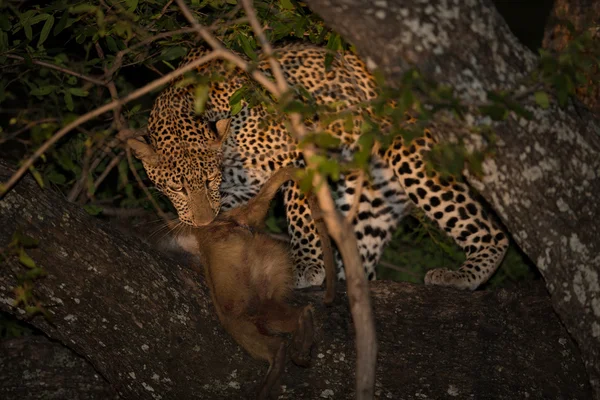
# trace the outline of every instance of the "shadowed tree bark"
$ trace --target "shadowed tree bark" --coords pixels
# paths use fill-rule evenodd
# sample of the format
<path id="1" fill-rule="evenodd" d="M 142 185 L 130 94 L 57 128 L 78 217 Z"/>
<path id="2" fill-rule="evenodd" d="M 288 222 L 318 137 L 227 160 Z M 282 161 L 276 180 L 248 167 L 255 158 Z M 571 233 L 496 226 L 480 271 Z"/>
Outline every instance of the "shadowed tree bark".
<path id="1" fill-rule="evenodd" d="M 118 397 L 108 382 L 103 379 L 85 359 L 77 355 L 60 343 L 51 341 L 43 336 L 33 335 L 20 338 L 0 341 L 0 398 L 4 399 L 51 400 L 75 400 L 79 399 L 102 400 L 117 399 Z"/>
<path id="2" fill-rule="evenodd" d="M 596 193 L 600 193 L 600 125 L 589 111 L 572 103 L 561 109 L 554 100 L 546 110 L 535 105 L 531 92 L 523 99 L 534 116 L 530 121 L 512 114 L 506 120 L 492 125 L 497 135 L 497 154 L 483 163 L 485 176 L 481 179 L 467 175 L 468 180 L 492 205 L 520 247 L 536 264 L 543 276 L 557 312 L 581 348 L 594 389 L 595 397 L 600 399 L 600 257 L 600 226 L 597 222 L 600 208 Z M 537 57 L 517 40 L 489 0 L 476 0 L 463 2 L 400 0 L 371 1 L 367 0 L 306 0 L 307 4 L 324 19 L 327 24 L 355 46 L 370 68 L 380 68 L 390 86 L 397 85 L 408 68 L 417 67 L 426 77 L 455 88 L 460 99 L 467 105 L 477 105 L 488 100 L 486 91 L 496 89 L 528 93 L 521 80 L 536 67 Z M 462 122 L 441 113 L 433 123 L 434 133 L 443 140 L 463 140 L 477 150 L 482 143 L 481 137 L 470 132 L 469 127 L 481 125 L 486 120 L 469 114 Z"/>
<path id="3" fill-rule="evenodd" d="M 51 191 L 41 189 L 27 176 L 0 203 L 0 247 L 5 247 L 16 230 L 40 241 L 38 247 L 27 251 L 36 264 L 45 268 L 47 276 L 34 282 L 34 294 L 45 306 L 51 317 L 50 322 L 39 316 L 29 321 L 45 333 L 87 359 L 120 395 L 131 399 L 250 398 L 264 375 L 267 365 L 253 360 L 238 347 L 218 324 L 203 279 L 185 258 L 175 258 L 159 253 L 148 244 L 113 229 Z M 375 282 L 371 287 L 380 352 L 377 365 L 376 398 L 396 398 L 411 399 L 452 397 L 486 399 L 544 398 L 585 399 L 591 395 L 588 380 L 577 348 L 553 312 L 546 290 L 541 285 L 490 292 L 460 292 L 450 289 L 389 282 Z M 317 346 L 313 352 L 313 364 L 308 370 L 288 365 L 283 381 L 282 399 L 353 398 L 355 353 L 351 319 L 345 295 L 339 292 L 335 306 L 326 308 L 321 305 L 322 293 L 297 293 L 298 303 L 312 302 L 316 307 Z M 2 373 L 4 393 L 27 397 L 24 390 L 41 391 L 37 379 L 22 381 L 23 390 L 15 390 L 21 375 L 35 368 L 41 380 L 75 373 L 67 367 L 61 372 L 55 363 L 14 363 L 15 373 Z M 27 270 L 15 257 L 9 257 L 0 270 L 0 309 L 23 318 L 24 310 L 14 306 L 14 288 L 18 283 L 16 278 Z M 3 343 L 3 360 L 13 353 L 14 344 Z M 0 180 L 6 179 L 12 171 L 0 162 Z M 67 358 L 82 360 L 66 351 Z M 55 348 L 46 356 L 53 360 Z M 83 399 L 89 392 L 82 387 Z M 88 374 L 91 383 L 99 383 Z"/>

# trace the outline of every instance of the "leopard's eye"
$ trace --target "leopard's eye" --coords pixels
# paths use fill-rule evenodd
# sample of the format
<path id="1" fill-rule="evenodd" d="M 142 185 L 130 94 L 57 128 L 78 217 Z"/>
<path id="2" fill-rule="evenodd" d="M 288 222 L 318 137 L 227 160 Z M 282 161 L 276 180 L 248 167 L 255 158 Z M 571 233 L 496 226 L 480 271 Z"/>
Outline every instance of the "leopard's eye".
<path id="1" fill-rule="evenodd" d="M 184 189 L 183 179 L 182 178 L 181 182 L 177 183 L 174 182 L 169 184 L 168 187 L 171 190 L 175 192 L 182 192 Z"/>
<path id="2" fill-rule="evenodd" d="M 207 177 L 207 182 L 211 182 L 215 180 L 218 176 L 218 174 L 214 173 L 216 174 L 213 174 Z"/>
<path id="3" fill-rule="evenodd" d="M 182 187 L 184 186 L 170 186 L 170 189 L 173 191 L 178 192 L 182 192 L 184 188 Z"/>

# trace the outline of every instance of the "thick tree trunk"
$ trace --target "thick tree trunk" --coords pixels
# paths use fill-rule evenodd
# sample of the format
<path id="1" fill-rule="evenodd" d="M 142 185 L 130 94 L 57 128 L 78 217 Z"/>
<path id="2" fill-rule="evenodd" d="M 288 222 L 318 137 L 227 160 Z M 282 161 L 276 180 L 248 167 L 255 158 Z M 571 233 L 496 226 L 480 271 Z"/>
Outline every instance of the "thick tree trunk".
<path id="1" fill-rule="evenodd" d="M 266 370 L 266 365 L 253 360 L 232 341 L 218 324 L 202 277 L 185 262 L 159 254 L 147 244 L 112 229 L 55 194 L 40 188 L 27 176 L 0 203 L 0 247 L 5 247 L 16 230 L 39 240 L 39 247 L 27 251 L 37 264 L 45 268 L 49 275 L 34 282 L 34 293 L 45 305 L 51 316 L 51 322 L 38 315 L 30 323 L 88 360 L 123 398 L 187 399 L 192 398 L 220 399 L 251 398 Z M 377 368 L 376 397 L 400 399 L 443 398 L 511 399 L 520 398 L 587 399 L 590 395 L 590 389 L 578 349 L 553 312 L 547 293 L 540 285 L 492 292 L 460 292 L 450 289 L 378 281 L 371 286 L 380 349 Z M 313 354 L 313 365 L 306 370 L 290 365 L 284 375 L 282 399 L 353 398 L 355 353 L 351 319 L 345 295 L 341 294 L 333 307 L 327 309 L 321 305 L 322 294 L 298 293 L 297 302 L 312 302 L 316 307 L 317 347 Z M 15 257 L 9 257 L 0 271 L 0 309 L 22 317 L 23 310 L 12 306 L 17 277 L 26 270 Z M 0 182 L 12 173 L 0 163 Z M 18 376 L 13 374 L 4 378 L 6 386 Z M 67 370 L 53 372 L 61 376 L 72 373 Z"/>
<path id="2" fill-rule="evenodd" d="M 468 176 L 473 186 L 481 192 L 497 212 L 518 244 L 540 269 L 560 317 L 581 348 L 595 390 L 595 398 L 600 399 L 600 256 L 600 224 L 596 221 L 600 215 L 600 203 L 596 200 L 600 189 L 600 125 L 587 110 L 574 106 L 559 108 L 554 100 L 548 110 L 542 110 L 529 98 L 527 107 L 534 115 L 530 121 L 511 115 L 505 122 L 493 124 L 498 140 L 498 150 L 494 158 L 484 162 L 485 177 L 481 180 Z M 310 7 L 357 48 L 370 67 L 381 69 L 390 85 L 397 85 L 403 73 L 412 66 L 419 68 L 426 77 L 453 86 L 466 105 L 487 101 L 486 90 L 522 90 L 520 80 L 536 66 L 537 58 L 514 37 L 489 0 L 477 0 L 460 2 L 401 0 L 372 1 L 368 0 L 306 0 Z M 444 139 L 463 139 L 477 144 L 466 125 L 482 120 L 469 114 L 464 122 L 440 115 L 434 124 L 435 134 Z"/>

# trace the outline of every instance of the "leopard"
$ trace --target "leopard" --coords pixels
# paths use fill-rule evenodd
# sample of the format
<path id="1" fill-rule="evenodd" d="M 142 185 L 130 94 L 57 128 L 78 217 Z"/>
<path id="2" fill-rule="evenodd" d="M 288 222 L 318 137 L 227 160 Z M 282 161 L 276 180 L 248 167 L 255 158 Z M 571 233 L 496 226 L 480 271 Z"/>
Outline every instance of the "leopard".
<path id="1" fill-rule="evenodd" d="M 245 102 L 234 111 L 229 99 L 237 92 L 255 84 L 250 71 L 240 69 L 223 60 L 213 60 L 196 68 L 197 75 L 208 79 L 208 98 L 201 113 L 195 111 L 195 86 L 176 79 L 158 95 L 150 114 L 147 127 L 149 142 L 133 138 L 128 143 L 156 188 L 170 199 L 182 224 L 197 226 L 209 224 L 223 210 L 228 210 L 243 204 L 255 196 L 270 176 L 283 167 L 305 168 L 306 164 L 298 141 L 290 134 L 286 121 L 260 102 Z M 429 128 L 419 128 L 420 135 L 410 141 L 397 134 L 388 146 L 372 146 L 367 164 L 367 175 L 355 170 L 341 172 L 338 179 L 329 181 L 336 207 L 345 216 L 353 211 L 352 224 L 366 278 L 376 280 L 376 267 L 385 247 L 389 243 L 401 220 L 416 208 L 440 227 L 467 255 L 459 269 L 431 268 L 424 277 L 424 284 L 475 290 L 492 276 L 503 259 L 508 247 L 508 237 L 495 218 L 464 182 L 428 168 L 426 157 L 437 143 Z M 352 124 L 345 123 L 345 117 L 319 118 L 318 114 L 304 122 L 307 127 L 336 138 L 339 145 L 327 150 L 327 156 L 349 161 L 362 146 L 359 140 L 366 117 L 357 110 L 375 100 L 381 92 L 374 75 L 360 57 L 352 52 L 333 52 L 327 48 L 301 43 L 275 47 L 271 56 L 276 58 L 287 82 L 297 95 L 308 93 L 315 104 L 353 114 Z M 294 268 L 294 287 L 303 288 L 322 285 L 325 277 L 321 242 L 305 196 L 296 182 L 288 182 L 281 189 Z M 268 57 L 263 54 L 254 63 L 255 69 L 272 78 Z M 206 49 L 199 47 L 190 51 L 180 65 L 185 65 L 207 53 Z M 338 254 L 336 274 L 339 280 L 346 279 L 343 266 Z M 370 111 L 371 118 L 385 128 L 390 122 Z M 405 123 L 415 123 L 411 116 Z M 250 64 L 250 58 L 240 55 Z"/>

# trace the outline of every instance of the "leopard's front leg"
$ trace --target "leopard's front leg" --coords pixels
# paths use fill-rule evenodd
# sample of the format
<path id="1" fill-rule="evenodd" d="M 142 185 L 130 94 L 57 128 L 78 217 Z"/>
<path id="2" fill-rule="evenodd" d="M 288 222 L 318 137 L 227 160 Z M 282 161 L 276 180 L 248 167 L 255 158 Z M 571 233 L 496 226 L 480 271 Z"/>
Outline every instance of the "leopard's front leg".
<path id="1" fill-rule="evenodd" d="M 301 288 L 313 286 L 318 286 L 322 284 L 326 275 L 323 259 L 323 253 L 319 236 L 306 197 L 301 195 L 301 192 L 297 184 L 293 182 L 289 182 L 283 185 L 284 200 L 288 225 L 288 231 L 290 238 L 291 253 L 294 261 L 294 287 Z"/>

